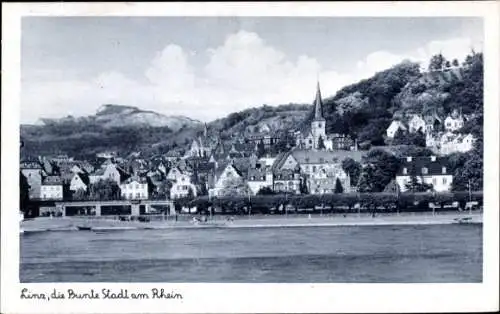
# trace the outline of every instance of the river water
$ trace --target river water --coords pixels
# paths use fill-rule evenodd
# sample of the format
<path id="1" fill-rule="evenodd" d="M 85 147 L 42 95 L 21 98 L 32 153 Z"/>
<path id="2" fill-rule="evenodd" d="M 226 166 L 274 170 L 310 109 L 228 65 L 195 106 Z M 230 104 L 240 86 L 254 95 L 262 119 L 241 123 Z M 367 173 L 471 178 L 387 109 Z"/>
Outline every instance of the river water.
<path id="1" fill-rule="evenodd" d="M 258 282 L 296 282 L 337 283 L 360 282 L 366 283 L 447 282 L 482 282 L 482 225 L 397 225 L 391 226 L 260 228 L 137 230 L 98 232 L 84 231 L 24 233 L 20 237 L 21 249 L 20 282 Z"/>

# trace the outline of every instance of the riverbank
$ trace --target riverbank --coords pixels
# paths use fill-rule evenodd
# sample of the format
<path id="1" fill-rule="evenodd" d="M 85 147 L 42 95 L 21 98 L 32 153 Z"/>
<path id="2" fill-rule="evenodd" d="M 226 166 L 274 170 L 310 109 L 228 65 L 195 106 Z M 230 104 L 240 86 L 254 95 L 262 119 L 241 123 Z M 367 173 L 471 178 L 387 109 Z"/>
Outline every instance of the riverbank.
<path id="1" fill-rule="evenodd" d="M 192 221 L 178 221 L 172 220 L 144 222 L 132 221 L 123 221 L 108 219 L 90 219 L 82 217 L 65 217 L 49 218 L 43 217 L 22 221 L 20 225 L 21 232 L 68 231 L 77 231 L 81 228 L 96 231 L 149 229 L 190 228 L 273 228 L 296 227 L 359 226 L 390 225 L 413 225 L 446 224 L 457 223 L 457 219 L 466 218 L 469 223 L 482 223 L 482 213 L 451 212 L 437 214 L 427 213 L 384 214 L 373 217 L 369 215 L 331 215 L 327 216 L 321 215 L 285 216 L 236 216 L 233 220 L 229 221 L 223 217 L 204 223 L 196 223 Z"/>

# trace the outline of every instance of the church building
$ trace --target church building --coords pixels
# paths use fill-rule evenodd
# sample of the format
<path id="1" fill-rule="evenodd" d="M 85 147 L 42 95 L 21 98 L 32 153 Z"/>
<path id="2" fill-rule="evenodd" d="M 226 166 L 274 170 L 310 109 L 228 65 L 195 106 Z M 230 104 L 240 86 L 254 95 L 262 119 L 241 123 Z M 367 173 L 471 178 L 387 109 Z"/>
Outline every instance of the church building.
<path id="1" fill-rule="evenodd" d="M 297 147 L 304 149 L 327 150 L 333 150 L 333 143 L 331 139 L 327 138 L 326 133 L 326 120 L 323 115 L 323 107 L 319 83 L 318 81 L 317 86 L 316 97 L 314 103 L 314 115 L 313 119 L 311 123 L 311 127 L 309 132 L 305 134 L 298 134 L 296 143 Z"/>

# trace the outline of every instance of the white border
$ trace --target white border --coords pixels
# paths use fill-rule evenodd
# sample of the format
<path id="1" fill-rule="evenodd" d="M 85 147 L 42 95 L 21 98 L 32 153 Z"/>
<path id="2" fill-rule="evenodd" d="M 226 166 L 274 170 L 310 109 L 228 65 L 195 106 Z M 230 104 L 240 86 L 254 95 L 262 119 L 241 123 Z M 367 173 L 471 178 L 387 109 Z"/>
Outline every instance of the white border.
<path id="1" fill-rule="evenodd" d="M 94 313 L 171 312 L 389 312 L 461 312 L 498 310 L 498 223 L 499 161 L 498 157 L 499 87 L 499 3 L 489 2 L 437 2 L 419 3 L 415 2 L 315 3 L 160 3 L 98 3 L 2 4 L 2 115 L 1 228 L 1 313 L 49 313 L 90 312 Z M 22 284 L 29 289 L 51 291 L 54 287 L 63 290 L 69 287 L 79 289 L 126 288 L 132 291 L 157 287 L 182 293 L 185 298 L 181 301 L 150 300 L 146 301 L 112 301 L 100 300 L 32 302 L 20 301 L 19 266 L 18 197 L 19 159 L 20 17 L 29 15 L 49 16 L 173 16 L 177 15 L 190 16 L 475 16 L 484 17 L 485 29 L 484 55 L 485 61 L 485 122 L 484 131 L 485 191 L 483 284 L 102 284 Z"/>

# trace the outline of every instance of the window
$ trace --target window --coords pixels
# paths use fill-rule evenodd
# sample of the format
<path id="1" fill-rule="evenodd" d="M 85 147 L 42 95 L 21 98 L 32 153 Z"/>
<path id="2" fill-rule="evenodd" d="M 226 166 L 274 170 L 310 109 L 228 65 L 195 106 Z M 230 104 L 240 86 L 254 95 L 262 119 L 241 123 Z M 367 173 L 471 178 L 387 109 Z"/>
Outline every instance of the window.
<path id="1" fill-rule="evenodd" d="M 407 174 L 407 168 L 403 168 L 403 174 Z"/>
<path id="2" fill-rule="evenodd" d="M 437 183 L 437 179 L 436 178 L 432 178 L 432 183 L 434 187 Z"/>
<path id="3" fill-rule="evenodd" d="M 407 162 L 411 162 L 412 161 L 412 157 L 408 157 L 406 158 Z"/>
<path id="4" fill-rule="evenodd" d="M 142 195 L 138 192 L 137 194 L 136 192 L 136 198 L 140 198 L 141 196 Z"/>
<path id="5" fill-rule="evenodd" d="M 251 180 L 255 180 L 255 176 L 253 176 L 252 175 Z"/>
<path id="6" fill-rule="evenodd" d="M 422 174 L 427 174 L 428 172 L 428 168 L 424 167 L 422 169 Z"/>
<path id="7" fill-rule="evenodd" d="M 446 167 L 442 167 L 442 174 L 446 174 Z"/>
<path id="8" fill-rule="evenodd" d="M 436 156 L 431 156 L 431 161 L 434 162 L 436 161 Z"/>
<path id="9" fill-rule="evenodd" d="M 311 171 L 315 172 L 316 170 L 316 166 L 313 166 L 313 170 Z"/>
<path id="10" fill-rule="evenodd" d="M 312 144 L 312 140 L 309 140 L 309 144 Z"/>

